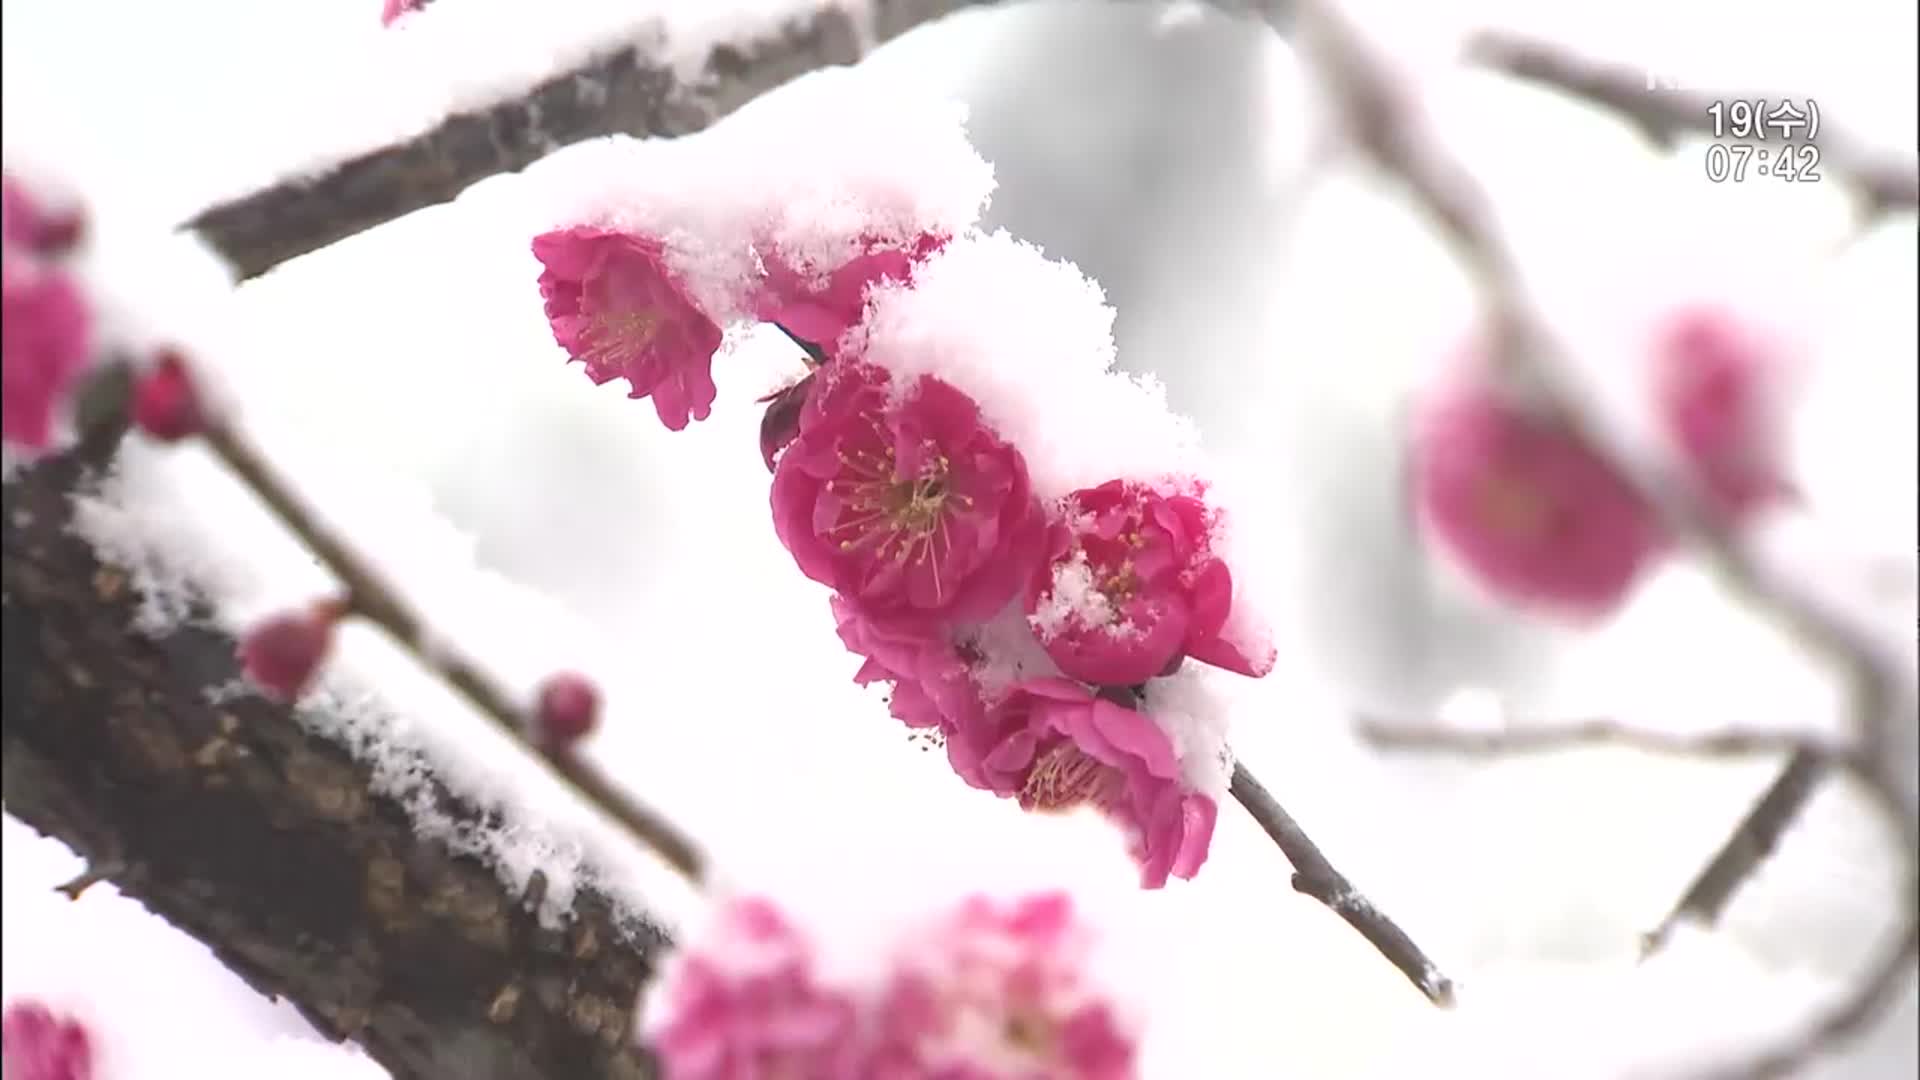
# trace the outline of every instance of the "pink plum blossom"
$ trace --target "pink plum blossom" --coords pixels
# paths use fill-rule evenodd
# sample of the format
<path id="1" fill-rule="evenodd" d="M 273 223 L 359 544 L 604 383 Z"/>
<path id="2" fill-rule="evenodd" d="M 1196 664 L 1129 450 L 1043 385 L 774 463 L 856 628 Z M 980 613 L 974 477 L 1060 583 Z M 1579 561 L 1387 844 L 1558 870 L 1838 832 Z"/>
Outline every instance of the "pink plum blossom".
<path id="1" fill-rule="evenodd" d="M 1045 521 L 1031 490 L 1023 457 L 984 424 L 974 400 L 944 381 L 925 376 L 906 387 L 891 386 L 885 372 L 866 364 L 837 362 L 818 371 L 795 438 L 778 461 L 770 495 L 776 532 L 805 575 L 836 590 L 861 617 L 901 628 L 932 628 L 991 616 L 1010 601 L 1039 560 Z"/>
<path id="2" fill-rule="evenodd" d="M 711 934 L 685 948 L 671 965 L 649 1008 L 660 1012 L 648 1019 L 649 1041 L 659 1058 L 666 1080 L 752 1080 L 791 1077 L 812 1080 L 864 1080 L 856 1070 L 860 1039 L 858 1006 L 853 996 L 824 984 L 815 977 L 812 946 L 769 901 L 753 898 L 728 903 Z"/>
<path id="3" fill-rule="evenodd" d="M 0 1057 L 6 1080 L 94 1080 L 94 1069 L 92 1041 L 85 1027 L 74 1019 L 57 1016 L 43 1004 L 33 1001 L 16 1001 L 8 1006 L 0 1022 Z"/>
<path id="4" fill-rule="evenodd" d="M 544 267 L 539 283 L 555 339 L 572 359 L 581 360 L 595 385 L 626 377 L 632 398 L 651 397 L 661 422 L 674 432 L 708 416 L 717 392 L 711 373 L 712 358 L 723 340 L 720 326 L 697 306 L 679 276 L 668 265 L 661 242 L 649 237 L 577 225 L 536 236 L 531 248 Z"/>
<path id="5" fill-rule="evenodd" d="M 871 1080 L 1130 1080 L 1137 1075 L 1135 1038 L 1085 975 L 1092 936 L 1076 919 L 1069 896 L 1049 892 L 1003 904 L 979 895 L 968 898 L 951 917 L 915 938 L 914 949 L 904 953 L 878 1002 L 878 1038 L 863 1075 Z"/>
<path id="6" fill-rule="evenodd" d="M 844 332 L 861 321 L 869 288 L 883 280 L 910 281 L 913 267 L 942 247 L 946 238 L 926 233 L 905 248 L 869 241 L 862 245 L 862 252 L 829 272 L 809 274 L 799 271 L 775 249 L 764 256 L 766 275 L 752 303 L 755 315 L 760 321 L 778 324 L 800 339 L 818 346 L 831 355 Z"/>
<path id="7" fill-rule="evenodd" d="M 1186 656 L 1249 676 L 1263 675 L 1272 667 L 1271 653 L 1251 660 L 1221 638 L 1233 599 L 1233 581 L 1226 563 L 1212 554 L 1210 536 L 1216 515 L 1195 495 L 1162 494 L 1137 483 L 1115 480 L 1071 494 L 1064 517 L 1050 528 L 1048 559 L 1034 578 L 1027 600 L 1027 613 L 1049 655 L 1066 675 L 1099 685 L 1132 686 L 1162 674 Z"/>
<path id="8" fill-rule="evenodd" d="M 1170 875 L 1190 879 L 1206 860 L 1217 815 L 1214 799 L 1190 789 L 1184 781 L 1172 739 L 1151 717 L 1065 678 L 1023 680 L 986 715 L 981 741 L 993 741 L 978 767 L 993 791 L 1017 797 L 1024 810 L 1050 812 L 1091 805 L 1125 829 L 1145 889 L 1163 887 Z"/>
<path id="9" fill-rule="evenodd" d="M 92 315 L 78 286 L 64 271 L 9 249 L 0 258 L 0 385 L 0 434 L 8 444 L 31 450 L 43 449 L 51 443 L 58 418 L 77 386 L 92 356 Z"/>
<path id="10" fill-rule="evenodd" d="M 1577 619 L 1599 618 L 1616 608 L 1667 542 L 1653 510 L 1618 473 L 1565 431 L 1506 399 L 1482 371 L 1466 369 L 1436 387 L 1417 403 L 1410 450 L 1410 485 L 1421 518 L 1434 539 L 1491 593 L 1517 605 L 1546 609 Z"/>
<path id="11" fill-rule="evenodd" d="M 1653 352 L 1656 406 L 1667 432 L 1717 511 L 1737 519 L 1789 495 L 1778 401 L 1784 361 L 1756 332 L 1726 312 L 1708 308 L 1690 308 L 1673 313 L 1660 329 Z"/>

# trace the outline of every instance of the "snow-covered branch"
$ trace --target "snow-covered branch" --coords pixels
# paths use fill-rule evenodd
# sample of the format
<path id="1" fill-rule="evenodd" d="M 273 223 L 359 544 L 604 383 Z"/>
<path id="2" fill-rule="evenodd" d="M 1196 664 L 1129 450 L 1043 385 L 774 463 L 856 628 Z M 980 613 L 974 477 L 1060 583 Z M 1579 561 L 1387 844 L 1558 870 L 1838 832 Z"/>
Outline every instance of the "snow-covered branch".
<path id="1" fill-rule="evenodd" d="M 227 260 L 241 279 L 255 277 L 286 261 L 419 209 L 450 201 L 469 186 L 492 175 L 519 170 L 568 145 L 610 134 L 671 138 L 705 130 L 748 102 L 814 70 L 856 63 L 882 44 L 963 9 L 996 5 L 1006 0 L 838 0 L 707 45 L 698 57 L 686 57 L 658 17 L 646 18 L 623 35 L 605 35 L 579 64 L 517 94 L 446 116 L 429 129 L 399 143 L 375 147 L 313 173 L 298 175 L 206 209 L 186 223 Z M 1211 0 L 1210 7 L 1239 13 L 1260 6 L 1235 0 Z M 431 9 L 415 17 L 428 24 L 441 13 Z"/>
<path id="2" fill-rule="evenodd" d="M 1241 764 L 1236 762 L 1229 790 L 1294 865 L 1292 887 L 1319 902 L 1355 929 L 1437 1006 L 1450 1007 L 1454 1000 L 1454 985 L 1395 922 L 1378 909 L 1329 862 L 1314 842 L 1261 783 Z"/>
<path id="3" fill-rule="evenodd" d="M 697 846 L 672 823 L 628 793 L 565 743 L 547 744 L 530 736 L 527 712 L 483 670 L 446 641 L 434 638 L 426 621 L 377 575 L 352 546 L 328 530 L 301 502 L 290 486 L 239 431 L 215 418 L 208 418 L 198 433 L 210 449 L 346 587 L 345 611 L 374 623 L 448 683 L 483 716 L 538 755 L 582 797 L 622 825 L 637 840 L 697 883 L 705 875 L 705 860 Z"/>
<path id="4" fill-rule="evenodd" d="M 143 599 L 128 570 L 102 560 L 72 525 L 74 492 L 111 460 L 121 425 L 109 422 L 69 454 L 41 461 L 4 491 L 5 797 L 7 811 L 73 848 L 97 875 L 195 937 L 262 993 L 290 999 L 321 1033 L 355 1040 L 395 1076 L 456 1080 L 590 1076 L 637 1080 L 654 1075 L 651 1060 L 630 1039 L 634 1003 L 667 942 L 591 885 L 575 887 L 564 928 L 543 926 L 537 873 L 525 894 L 504 883 L 493 867 L 414 827 L 422 797 L 449 820 L 481 826 L 486 812 L 435 781 L 406 802 L 375 779 L 375 767 L 264 696 L 219 694 L 239 677 L 232 640 L 197 617 L 157 637 L 128 633 Z"/>
<path id="5" fill-rule="evenodd" d="M 1915 680 L 1902 643 L 1831 593 L 1821 576 L 1767 557 L 1708 509 L 1695 484 L 1634 435 L 1639 429 L 1632 403 L 1609 391 L 1604 369 L 1581 355 L 1538 306 L 1483 186 L 1428 122 L 1413 91 L 1374 44 L 1330 1 L 1298 4 L 1297 19 L 1303 47 L 1353 143 L 1433 215 L 1478 280 L 1491 324 L 1496 370 L 1509 386 L 1624 478 L 1673 534 L 1686 539 L 1734 595 L 1793 635 L 1812 654 L 1828 664 L 1846 689 L 1851 727 L 1846 742 L 1834 747 L 1810 736 L 1781 740 L 1797 753 L 1844 768 L 1862 781 L 1896 838 L 1906 864 L 1900 904 L 1905 925 L 1847 996 L 1801 1029 L 1713 1072 L 1717 1076 L 1781 1076 L 1878 1017 L 1912 969 L 1920 900 L 1920 868 L 1915 859 L 1920 803 L 1911 769 L 1917 732 Z"/>

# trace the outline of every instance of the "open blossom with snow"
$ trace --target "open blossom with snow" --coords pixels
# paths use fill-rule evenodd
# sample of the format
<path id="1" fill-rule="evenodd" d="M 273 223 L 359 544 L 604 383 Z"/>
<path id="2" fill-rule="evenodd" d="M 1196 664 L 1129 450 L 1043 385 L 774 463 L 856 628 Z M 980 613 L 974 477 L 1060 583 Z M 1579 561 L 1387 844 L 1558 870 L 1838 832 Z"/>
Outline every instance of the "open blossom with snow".
<path id="1" fill-rule="evenodd" d="M 989 618 L 1012 599 L 1039 558 L 1044 522 L 1020 453 L 983 424 L 974 400 L 945 382 L 927 377 L 901 386 L 878 367 L 841 362 L 823 370 L 801 416 L 798 435 L 779 460 L 771 488 L 775 530 L 804 574 L 832 588 L 866 618 L 922 627 Z"/>
<path id="2" fill-rule="evenodd" d="M 20 1001 L 9 1005 L 0 1021 L 0 1058 L 7 1080 L 93 1080 L 95 1075 L 92 1037 L 79 1021 L 57 1015 L 44 1005 L 35 1001 Z"/>
<path id="3" fill-rule="evenodd" d="M 721 327 L 697 306 L 655 238 L 581 225 L 544 233 L 533 240 L 533 251 L 544 267 L 538 282 L 555 338 L 573 359 L 583 361 L 588 375 L 597 385 L 621 377 L 629 380 L 632 398 L 650 397 L 662 423 L 673 431 L 708 416 L 717 392 L 711 373 L 712 360 L 722 341 Z"/>
<path id="4" fill-rule="evenodd" d="M 1141 483 L 1117 480 L 1069 495 L 1063 517 L 1052 526 L 1047 562 L 1034 579 L 1027 602 L 1027 612 L 1049 654 L 1067 675 L 1098 685 L 1129 686 L 1143 683 L 1189 656 L 1249 676 L 1263 675 L 1272 667 L 1272 654 L 1249 658 L 1221 637 L 1233 600 L 1232 574 L 1224 561 L 1212 554 L 1210 537 L 1215 516 L 1196 494 L 1161 492 Z"/>
<path id="5" fill-rule="evenodd" d="M 924 112 L 837 98 L 808 105 L 812 115 L 881 113 L 878 124 L 795 125 L 749 111 L 715 139 L 752 138 L 756 154 L 777 156 L 804 129 L 792 156 L 834 163 L 745 190 L 724 184 L 710 197 L 695 144 L 646 160 L 647 148 L 611 143 L 600 148 L 620 180 L 571 205 L 577 224 L 535 240 L 554 335 L 597 381 L 625 375 L 673 429 L 706 415 L 716 396 L 710 368 L 724 329 L 750 319 L 777 325 L 809 347 L 794 356 L 795 380 L 761 399 L 760 452 L 771 473 L 771 524 L 801 573 L 831 590 L 835 629 L 861 661 L 855 681 L 887 686 L 891 714 L 924 741 L 939 742 L 961 780 L 1038 812 L 1093 808 L 1121 826 L 1148 888 L 1194 874 L 1206 857 L 1229 758 L 1223 716 L 1159 710 L 1149 704 L 1187 659 L 1245 676 L 1266 675 L 1275 660 L 1269 631 L 1240 590 L 1233 540 L 1190 424 L 1170 411 L 1158 385 L 1115 370 L 1110 310 L 1093 282 L 1030 245 L 976 229 L 992 177 L 966 140 L 959 115 L 929 126 Z M 838 94 L 828 78 L 802 96 Z"/>
<path id="6" fill-rule="evenodd" d="M 1128 1080 L 1136 1075 L 1137 1034 L 1087 974 L 1096 940 L 1065 893 L 1047 893 L 1004 900 L 976 894 L 902 938 L 875 976 L 838 985 L 819 976 L 814 943 L 771 902 L 757 897 L 734 901 L 719 912 L 714 928 L 683 950 L 671 963 L 649 1003 L 643 1034 L 659 1057 L 666 1080 L 782 1076 L 827 1080 Z"/>

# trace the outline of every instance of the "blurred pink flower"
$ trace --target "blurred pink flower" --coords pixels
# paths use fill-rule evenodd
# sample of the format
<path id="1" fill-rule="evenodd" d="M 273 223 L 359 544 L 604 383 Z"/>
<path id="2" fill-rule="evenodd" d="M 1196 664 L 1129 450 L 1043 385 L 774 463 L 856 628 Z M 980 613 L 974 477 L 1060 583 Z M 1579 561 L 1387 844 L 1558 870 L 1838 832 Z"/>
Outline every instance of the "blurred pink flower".
<path id="1" fill-rule="evenodd" d="M 1659 333 L 1654 350 L 1656 404 L 1663 424 L 1717 511 L 1737 519 L 1791 495 L 1785 475 L 1785 439 L 1780 412 L 1784 358 L 1730 313 L 1708 308 L 1688 308 L 1672 314 Z"/>
<path id="2" fill-rule="evenodd" d="M 30 194 L 25 186 L 12 176 L 0 176 L 0 243 L 12 250 L 11 254 L 26 254 L 45 257 L 65 253 L 77 244 L 84 226 L 84 218 L 77 208 L 53 209 Z"/>
<path id="3" fill-rule="evenodd" d="M 876 1042 L 862 1076 L 874 1080 L 1127 1080 L 1137 1075 L 1135 1039 L 1087 980 L 1085 968 L 1092 936 L 1076 919 L 1069 896 L 1049 892 L 1003 904 L 981 896 L 969 897 L 951 917 L 915 938 L 878 1001 Z"/>
<path id="4" fill-rule="evenodd" d="M 825 274 L 803 274 L 776 251 L 765 255 L 766 276 L 753 301 L 754 314 L 762 321 L 779 324 L 796 337 L 816 345 L 831 356 L 844 332 L 861 321 L 869 288 L 883 280 L 910 281 L 914 265 L 939 250 L 947 238 L 925 233 L 909 248 L 890 247 L 869 241 L 861 253 Z"/>
<path id="5" fill-rule="evenodd" d="M 983 749 L 977 768 L 990 790 L 1017 797 L 1024 810 L 1063 811 L 1085 805 L 1097 808 L 1125 830 L 1144 888 L 1162 888 L 1170 876 L 1192 879 L 1207 857 L 1217 814 L 1215 800 L 1186 786 L 1171 737 L 1149 716 L 1064 678 L 1023 680 L 982 719 L 976 738 L 956 740 L 966 747 Z"/>
<path id="6" fill-rule="evenodd" d="M 1435 387 L 1417 405 L 1410 449 L 1410 482 L 1419 513 L 1432 538 L 1493 594 L 1515 605 L 1540 608 L 1578 619 L 1599 618 L 1619 607 L 1650 562 L 1668 546 L 1651 507 L 1606 463 L 1550 422 L 1534 417 L 1506 399 L 1478 369 L 1465 369 Z"/>
<path id="7" fill-rule="evenodd" d="M 728 904 L 710 935 L 689 944 L 671 964 L 649 1007 L 660 1011 L 647 1019 L 648 1040 L 660 1059 L 665 1080 L 745 1080 L 755 1078 L 792 1077 L 813 1080 L 863 1080 L 856 1071 L 859 1017 L 853 997 L 824 985 L 815 978 L 811 946 L 768 900 L 746 899 Z"/>
<path id="8" fill-rule="evenodd" d="M 805 575 L 838 591 L 853 611 L 896 632 L 933 629 L 960 621 L 985 619 L 1006 605 L 1037 564 L 1045 525 L 1020 453 L 986 427 L 973 400 L 943 381 L 925 376 L 904 389 L 891 386 L 885 373 L 869 365 L 838 362 L 820 370 L 801 418 L 799 434 L 777 462 L 771 496 L 775 530 Z"/>
<path id="9" fill-rule="evenodd" d="M 548 232 L 533 239 L 532 251 L 545 267 L 538 281 L 555 339 L 573 359 L 584 361 L 589 378 L 598 385 L 623 376 L 630 382 L 630 398 L 651 397 L 660 420 L 672 431 L 708 416 L 717 391 L 711 375 L 711 362 L 723 339 L 720 327 L 694 303 L 681 280 L 667 264 L 661 243 L 648 237 L 580 226 Z"/>
<path id="10" fill-rule="evenodd" d="M 76 1020 L 57 1016 L 43 1004 L 33 1001 L 17 1001 L 8 1006 L 0 1022 L 0 1057 L 6 1080 L 92 1080 L 94 1073 L 92 1042 L 86 1028 Z"/>
<path id="11" fill-rule="evenodd" d="M 1271 670 L 1272 654 L 1251 660 L 1220 638 L 1234 599 L 1232 579 L 1227 565 L 1211 553 L 1211 536 L 1215 515 L 1200 499 L 1187 494 L 1163 495 L 1137 483 L 1115 480 L 1070 495 L 1064 519 L 1050 527 L 1048 556 L 1029 588 L 1026 611 L 1045 649 L 1065 674 L 1098 685 L 1131 686 L 1165 673 L 1186 655 L 1251 677 Z"/>
<path id="12" fill-rule="evenodd" d="M 92 356 L 92 316 L 78 285 L 63 271 L 10 248 L 0 255 L 0 436 L 9 444 L 32 450 L 43 449 L 51 442 L 58 417 L 66 406 Z"/>

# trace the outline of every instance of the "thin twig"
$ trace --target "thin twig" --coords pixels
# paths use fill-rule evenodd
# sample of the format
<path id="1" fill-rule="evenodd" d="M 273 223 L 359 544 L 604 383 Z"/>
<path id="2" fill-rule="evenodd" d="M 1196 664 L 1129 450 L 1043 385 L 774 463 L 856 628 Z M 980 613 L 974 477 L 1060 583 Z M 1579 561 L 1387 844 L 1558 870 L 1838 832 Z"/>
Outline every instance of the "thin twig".
<path id="1" fill-rule="evenodd" d="M 425 621 L 392 590 L 353 549 L 318 520 L 271 465 L 238 431 L 217 419 L 209 422 L 202 436 L 211 450 L 346 587 L 351 611 L 386 631 L 397 644 L 435 673 L 503 732 L 545 763 L 582 798 L 601 809 L 696 885 L 705 877 L 705 861 L 698 847 L 670 822 L 613 783 L 591 764 L 565 749 L 547 749 L 528 737 L 524 710 L 479 667 L 438 639 L 429 644 Z"/>
<path id="2" fill-rule="evenodd" d="M 1662 949 L 1681 922 L 1709 925 L 1717 920 L 1736 891 L 1774 851 L 1811 796 L 1825 770 L 1824 763 L 1813 755 L 1797 751 L 1661 923 L 1642 938 L 1642 958 Z"/>
<path id="3" fill-rule="evenodd" d="M 1799 733 L 1733 728 L 1696 732 L 1642 727 L 1609 718 L 1597 718 L 1517 725 L 1485 729 L 1430 722 L 1389 721 L 1364 716 L 1355 722 L 1358 737 L 1379 748 L 1478 757 L 1547 753 L 1595 745 L 1613 745 L 1658 754 L 1718 757 L 1751 756 L 1793 751 L 1806 745 L 1807 737 Z M 1834 747 L 1831 754 L 1845 753 L 1845 747 Z"/>
<path id="4" fill-rule="evenodd" d="M 1454 985 L 1399 926 L 1378 909 L 1334 867 L 1294 819 L 1241 763 L 1236 762 L 1230 783 L 1230 791 L 1281 850 L 1295 870 L 1290 883 L 1295 890 L 1318 901 L 1349 924 L 1436 1006 L 1449 1009 L 1454 1003 Z"/>
<path id="5" fill-rule="evenodd" d="M 1710 925 L 1719 918 L 1733 895 L 1772 853 L 1811 797 L 1827 766 L 1821 756 L 1806 751 L 1802 737 L 1735 729 L 1695 734 L 1630 726 L 1607 718 L 1480 730 L 1423 722 L 1389 721 L 1364 716 L 1355 723 L 1359 738 L 1380 749 L 1487 757 L 1560 751 L 1581 746 L 1614 745 L 1651 753 L 1717 757 L 1790 754 L 1787 764 L 1657 927 L 1642 936 L 1642 958 L 1662 949 L 1680 922 Z"/>
<path id="6" fill-rule="evenodd" d="M 1920 919 L 1920 794 L 1910 773 L 1920 719 L 1904 642 L 1887 642 L 1880 628 L 1823 593 L 1810 575 L 1764 560 L 1714 518 L 1670 468 L 1656 466 L 1627 434 L 1633 428 L 1588 381 L 1593 373 L 1572 361 L 1574 353 L 1539 313 L 1530 297 L 1481 184 L 1441 143 L 1375 46 L 1328 0 L 1299 0 L 1296 18 L 1312 69 L 1327 89 L 1349 133 L 1380 167 L 1403 182 L 1411 195 L 1435 217 L 1477 276 L 1493 325 L 1498 371 L 1635 486 L 1675 534 L 1690 541 L 1729 591 L 1781 625 L 1845 682 L 1854 747 L 1843 757 L 1807 738 L 1797 748 L 1816 759 L 1842 765 L 1861 780 L 1877 811 L 1897 837 L 1905 876 L 1898 901 L 1904 926 L 1850 992 L 1801 1029 L 1709 1074 L 1716 1077 L 1781 1077 L 1843 1038 L 1857 1034 L 1885 1011 L 1911 972 Z"/>
<path id="7" fill-rule="evenodd" d="M 1656 86 L 1645 68 L 1580 55 L 1556 44 L 1505 31 L 1488 30 L 1474 35 L 1466 49 L 1467 60 L 1516 78 L 1546 86 L 1613 111 L 1638 128 L 1650 141 L 1667 148 L 1684 135 L 1707 137 L 1715 133 L 1712 108 L 1736 101 L 1796 102 L 1804 109 L 1808 95 L 1727 91 L 1707 93 Z M 1843 178 L 1857 191 L 1865 219 L 1920 205 L 1920 159 L 1909 153 L 1876 148 L 1824 114 L 1812 139 L 1787 139 L 1766 124 L 1757 124 L 1750 142 L 1789 142 L 1819 146 L 1821 170 Z"/>

